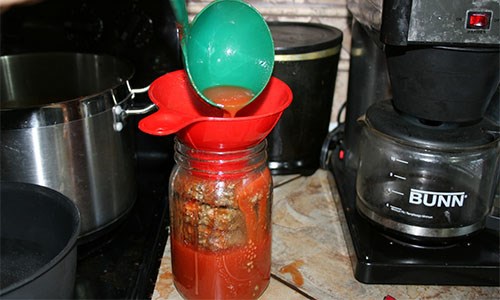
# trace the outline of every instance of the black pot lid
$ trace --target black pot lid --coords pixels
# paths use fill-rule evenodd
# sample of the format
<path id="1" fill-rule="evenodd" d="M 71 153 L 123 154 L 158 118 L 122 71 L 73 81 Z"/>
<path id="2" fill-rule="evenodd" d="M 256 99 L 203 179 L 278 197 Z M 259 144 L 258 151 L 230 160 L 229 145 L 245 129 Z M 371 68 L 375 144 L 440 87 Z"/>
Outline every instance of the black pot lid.
<path id="1" fill-rule="evenodd" d="M 427 122 L 414 117 L 397 112 L 393 107 L 391 101 L 379 101 L 368 108 L 366 115 L 366 122 L 370 128 L 376 130 L 390 138 L 396 139 L 400 142 L 411 146 L 441 150 L 457 150 L 476 147 L 489 146 L 493 146 L 492 143 L 499 141 L 500 134 L 499 129 L 493 123 L 486 119 L 473 123 L 462 124 L 458 123 L 447 123 Z"/>
<path id="2" fill-rule="evenodd" d="M 269 22 L 268 25 L 271 31 L 275 47 L 275 54 L 293 54 L 304 53 L 323 50 L 336 47 L 341 44 L 343 35 L 339 29 L 329 26 L 321 24 L 293 22 Z"/>

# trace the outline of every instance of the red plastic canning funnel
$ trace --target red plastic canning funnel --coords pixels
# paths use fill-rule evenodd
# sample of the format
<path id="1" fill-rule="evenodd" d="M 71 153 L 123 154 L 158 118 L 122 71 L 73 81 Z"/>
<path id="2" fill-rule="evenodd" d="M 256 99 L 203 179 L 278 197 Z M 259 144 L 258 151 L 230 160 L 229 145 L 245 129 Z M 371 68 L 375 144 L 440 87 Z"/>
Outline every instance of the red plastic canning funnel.
<path id="1" fill-rule="evenodd" d="M 292 93 L 289 87 L 282 81 L 276 78 L 272 77 L 265 89 L 253 102 L 239 111 L 235 118 L 222 118 L 223 111 L 204 102 L 193 89 L 184 70 L 179 70 L 162 76 L 153 82 L 149 90 L 149 98 L 158 106 L 158 111 L 142 119 L 139 123 L 139 128 L 144 132 L 154 135 L 167 135 L 176 133 L 178 138 L 185 144 L 197 149 L 212 150 L 226 150 L 246 148 L 255 145 L 264 140 L 277 123 L 283 112 L 290 104 L 292 100 Z"/>

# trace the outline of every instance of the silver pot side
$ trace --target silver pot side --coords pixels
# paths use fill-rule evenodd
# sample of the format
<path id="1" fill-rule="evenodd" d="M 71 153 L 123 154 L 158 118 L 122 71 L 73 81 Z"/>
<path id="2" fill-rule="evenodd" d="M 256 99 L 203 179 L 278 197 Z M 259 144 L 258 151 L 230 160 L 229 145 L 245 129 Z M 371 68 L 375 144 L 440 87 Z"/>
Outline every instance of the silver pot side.
<path id="1" fill-rule="evenodd" d="M 75 54 L 64 54 L 61 63 L 69 63 L 68 85 L 78 85 L 73 82 L 94 74 L 96 78 L 87 81 L 88 86 L 75 93 L 83 96 L 49 103 L 42 101 L 38 105 L 29 99 L 31 95 L 37 95 L 36 90 L 20 98 L 12 97 L 8 103 L 9 95 L 2 94 L 0 146 L 1 180 L 32 183 L 48 187 L 60 192 L 75 202 L 81 213 L 81 227 L 80 240 L 88 237 L 117 221 L 130 210 L 136 198 L 135 163 L 132 142 L 132 134 L 130 126 L 125 126 L 120 130 L 114 130 L 117 117 L 113 110 L 118 104 L 125 109 L 129 106 L 133 97 L 127 80 L 132 76 L 133 70 L 125 65 L 114 68 L 121 62 L 113 58 L 89 55 Z M 96 87 L 92 87 L 99 77 L 110 85 L 107 89 L 101 83 Z M 16 91 L 15 84 L 20 77 L 10 77 L 11 91 Z M 44 89 L 43 85 L 33 85 L 32 89 Z M 56 89 L 61 86 L 61 82 L 55 82 L 52 86 Z M 74 67 L 74 61 L 83 66 L 79 69 Z M 73 70 L 82 71 L 73 74 Z M 21 94 L 13 92 L 11 96 Z M 54 56 L 61 58 L 60 53 Z M 29 58 L 28 63 L 34 63 Z M 58 93 L 50 92 L 52 96 Z M 16 101 L 19 105 L 13 105 Z"/>

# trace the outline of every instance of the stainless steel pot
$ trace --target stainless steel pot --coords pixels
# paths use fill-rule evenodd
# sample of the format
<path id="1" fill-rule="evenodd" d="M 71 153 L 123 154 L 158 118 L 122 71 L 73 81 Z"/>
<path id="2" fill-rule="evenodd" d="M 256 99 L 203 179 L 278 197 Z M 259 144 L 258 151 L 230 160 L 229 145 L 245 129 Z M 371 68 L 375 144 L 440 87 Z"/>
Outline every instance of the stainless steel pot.
<path id="1" fill-rule="evenodd" d="M 120 219 L 133 205 L 136 195 L 131 129 L 126 126 L 123 118 L 135 95 L 128 83 L 134 72 L 131 66 L 111 56 L 70 53 L 41 53 L 0 57 L 0 129 L 1 180 L 33 183 L 51 188 L 64 194 L 76 203 L 81 213 L 81 239 L 88 237 Z"/>

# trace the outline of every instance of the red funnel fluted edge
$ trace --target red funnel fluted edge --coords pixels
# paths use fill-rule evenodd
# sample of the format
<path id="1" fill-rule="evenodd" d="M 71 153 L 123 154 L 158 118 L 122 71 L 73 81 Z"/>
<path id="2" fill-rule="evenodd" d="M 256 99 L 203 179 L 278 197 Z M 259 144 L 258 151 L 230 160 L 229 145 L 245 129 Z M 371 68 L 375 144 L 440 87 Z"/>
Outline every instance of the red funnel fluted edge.
<path id="1" fill-rule="evenodd" d="M 283 112 L 291 103 L 293 97 L 291 90 L 285 83 L 275 77 L 271 78 L 264 91 L 251 103 L 240 111 L 235 118 L 223 118 L 221 109 L 209 105 L 199 97 L 192 87 L 184 70 L 180 70 L 163 75 L 154 81 L 149 90 L 149 98 L 158 106 L 158 111 L 142 119 L 139 123 L 139 127 L 142 131 L 154 135 L 161 135 L 177 134 L 177 138 L 185 144 L 195 149 L 216 150 L 231 150 L 251 147 L 263 141 L 277 123 Z"/>

